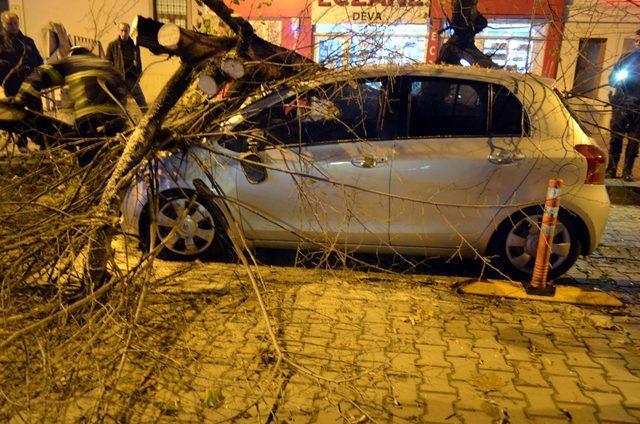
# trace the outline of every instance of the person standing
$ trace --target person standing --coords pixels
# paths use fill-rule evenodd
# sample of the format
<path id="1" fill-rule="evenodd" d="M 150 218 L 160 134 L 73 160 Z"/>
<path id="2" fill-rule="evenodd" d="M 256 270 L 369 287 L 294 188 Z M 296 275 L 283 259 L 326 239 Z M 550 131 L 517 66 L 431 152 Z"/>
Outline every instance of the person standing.
<path id="1" fill-rule="evenodd" d="M 135 45 L 129 34 L 130 28 L 129 24 L 123 22 L 119 24 L 119 34 L 118 38 L 109 44 L 107 50 L 106 57 L 123 76 L 130 93 L 142 111 L 146 113 L 147 105 L 146 100 L 139 83 L 139 80 L 142 73 L 142 67 L 139 47 Z"/>
<path id="2" fill-rule="evenodd" d="M 126 84 L 110 62 L 94 55 L 84 47 L 76 46 L 71 49 L 70 55 L 59 60 L 55 60 L 39 67 L 25 79 L 17 95 L 5 101 L 13 105 L 38 110 L 41 105 L 40 91 L 50 88 L 66 86 L 74 107 L 75 127 L 77 134 L 86 140 L 79 143 L 80 151 L 78 155 L 79 165 L 85 166 L 91 163 L 100 149 L 93 139 L 103 137 L 112 137 L 127 129 L 127 116 L 124 106 L 128 94 Z"/>
<path id="3" fill-rule="evenodd" d="M 640 135 L 640 29 L 635 32 L 635 49 L 622 55 L 614 66 L 609 79 L 610 85 L 615 88 L 615 94 L 609 98 L 612 106 L 612 116 L 610 124 L 611 137 L 609 151 L 609 160 L 606 172 L 607 177 L 616 178 L 617 167 L 621 157 L 623 139 L 626 135 L 627 141 L 622 176 L 623 180 L 630 182 L 636 181 L 632 174 L 635 160 L 638 155 L 638 146 Z"/>
<path id="4" fill-rule="evenodd" d="M 24 80 L 34 69 L 43 64 L 43 60 L 35 45 L 34 40 L 26 36 L 20 31 L 18 16 L 14 13 L 8 12 L 3 12 L 0 17 L 2 24 L 2 29 L 0 32 L 0 80 L 6 96 L 8 97 L 16 95 L 20 86 Z"/>

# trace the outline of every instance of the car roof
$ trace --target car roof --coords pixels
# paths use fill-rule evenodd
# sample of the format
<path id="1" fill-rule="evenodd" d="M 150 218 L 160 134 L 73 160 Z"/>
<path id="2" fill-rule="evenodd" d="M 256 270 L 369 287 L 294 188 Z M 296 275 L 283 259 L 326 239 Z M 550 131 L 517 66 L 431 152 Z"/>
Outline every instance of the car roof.
<path id="1" fill-rule="evenodd" d="M 327 69 L 315 75 L 302 84 L 306 85 L 316 81 L 325 83 L 331 80 L 340 80 L 352 78 L 360 78 L 390 76 L 403 76 L 407 75 L 422 76 L 436 76 L 446 78 L 458 78 L 500 83 L 507 85 L 516 84 L 520 81 L 524 82 L 534 80 L 544 85 L 550 86 L 554 85 L 554 80 L 529 73 L 521 73 L 512 71 L 474 67 L 467 67 L 452 65 L 418 64 L 412 65 L 385 65 L 340 69 Z"/>

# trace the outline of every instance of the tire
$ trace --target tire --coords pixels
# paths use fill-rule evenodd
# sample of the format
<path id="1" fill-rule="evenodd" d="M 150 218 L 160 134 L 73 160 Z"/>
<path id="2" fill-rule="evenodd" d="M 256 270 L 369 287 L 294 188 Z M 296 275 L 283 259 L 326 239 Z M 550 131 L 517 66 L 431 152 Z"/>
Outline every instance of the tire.
<path id="1" fill-rule="evenodd" d="M 542 208 L 532 208 L 527 210 L 516 213 L 502 223 L 497 230 L 491 244 L 490 254 L 497 255 L 497 269 L 515 280 L 530 281 L 532 276 L 539 236 L 539 231 L 542 219 Z M 558 278 L 570 269 L 576 261 L 581 251 L 581 243 L 579 235 L 579 227 L 574 216 L 567 212 L 561 210 L 559 214 L 553 241 L 553 248 L 550 260 L 551 267 L 548 273 L 547 279 L 552 280 Z"/>
<path id="2" fill-rule="evenodd" d="M 158 197 L 157 226 L 155 245 L 164 244 L 158 252 L 157 257 L 163 259 L 185 261 L 190 261 L 198 259 L 207 260 L 219 257 L 227 245 L 225 235 L 225 224 L 220 211 L 214 206 L 191 190 L 181 189 L 173 189 L 161 193 Z M 141 243 L 144 251 L 148 252 L 150 248 L 150 237 L 152 226 L 149 210 L 149 204 L 140 218 L 140 227 Z"/>

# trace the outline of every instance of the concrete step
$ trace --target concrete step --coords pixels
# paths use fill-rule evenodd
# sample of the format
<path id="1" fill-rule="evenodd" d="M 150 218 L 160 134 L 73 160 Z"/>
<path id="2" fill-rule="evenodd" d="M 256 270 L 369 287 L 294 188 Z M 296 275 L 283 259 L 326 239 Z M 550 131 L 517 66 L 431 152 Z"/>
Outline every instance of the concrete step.
<path id="1" fill-rule="evenodd" d="M 627 182 L 621 179 L 606 179 L 605 184 L 612 203 L 617 204 L 636 205 L 640 205 L 640 181 L 632 182 Z"/>

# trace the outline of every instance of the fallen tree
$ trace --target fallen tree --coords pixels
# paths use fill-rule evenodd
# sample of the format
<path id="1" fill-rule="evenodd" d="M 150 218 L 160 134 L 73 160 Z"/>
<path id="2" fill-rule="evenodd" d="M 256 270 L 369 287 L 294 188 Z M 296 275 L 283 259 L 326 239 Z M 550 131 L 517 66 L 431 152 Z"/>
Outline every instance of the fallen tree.
<path id="1" fill-rule="evenodd" d="M 75 294 L 91 292 L 97 284 L 102 284 L 109 275 L 108 268 L 111 255 L 111 241 L 117 230 L 120 203 L 134 171 L 158 142 L 156 138 L 168 113 L 189 87 L 197 71 L 207 69 L 215 71 L 215 77 L 223 79 L 215 82 L 220 86 L 233 80 L 231 90 L 244 96 L 255 89 L 257 83 L 289 78 L 305 70 L 318 71 L 318 65 L 297 53 L 272 44 L 258 37 L 249 23 L 241 18 L 232 16 L 231 11 L 221 0 L 204 0 L 203 3 L 209 7 L 236 33 L 236 37 L 220 37 L 210 36 L 179 28 L 172 24 L 162 24 L 149 19 L 138 17 L 134 30 L 137 34 L 139 44 L 156 53 L 167 53 L 181 58 L 183 64 L 167 84 L 129 138 L 125 142 L 123 151 L 116 163 L 92 215 L 102 224 L 87 229 L 79 235 L 85 240 L 79 254 L 73 252 L 78 250 L 70 247 L 56 265 L 54 275 L 60 287 Z"/>
<path id="2" fill-rule="evenodd" d="M 475 36 L 487 27 L 487 19 L 477 9 L 478 0 L 451 0 L 452 17 L 447 28 L 452 30 L 453 34 L 445 43 L 440 50 L 436 63 L 442 64 L 461 65 L 465 61 L 470 65 L 475 65 L 487 68 L 498 68 L 499 66 L 492 61 L 490 56 L 486 55 L 478 49 L 475 43 Z"/>

